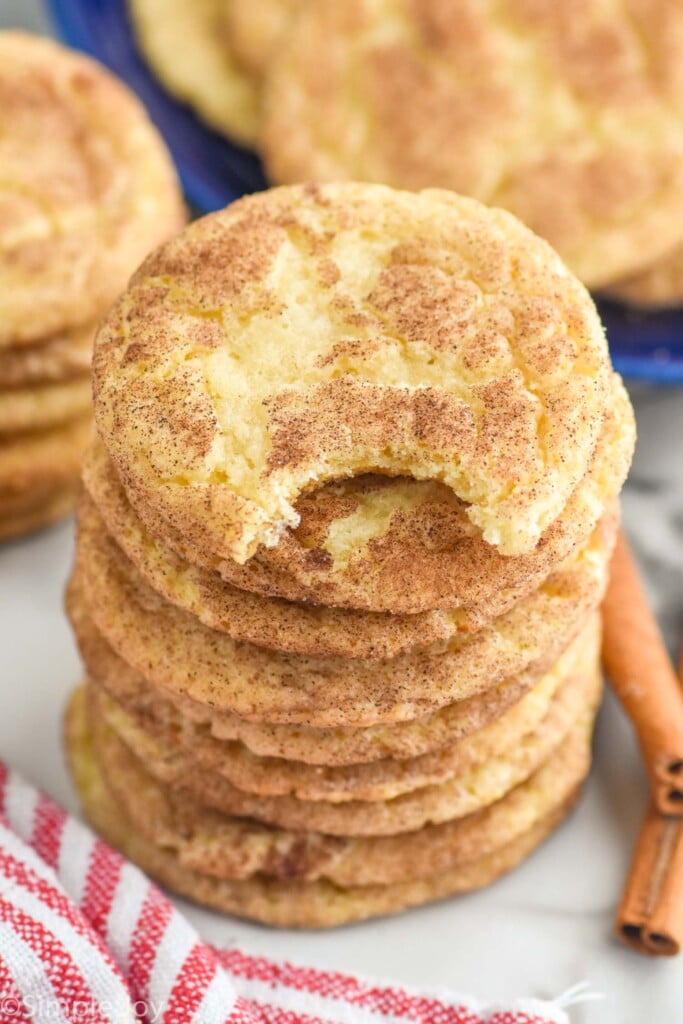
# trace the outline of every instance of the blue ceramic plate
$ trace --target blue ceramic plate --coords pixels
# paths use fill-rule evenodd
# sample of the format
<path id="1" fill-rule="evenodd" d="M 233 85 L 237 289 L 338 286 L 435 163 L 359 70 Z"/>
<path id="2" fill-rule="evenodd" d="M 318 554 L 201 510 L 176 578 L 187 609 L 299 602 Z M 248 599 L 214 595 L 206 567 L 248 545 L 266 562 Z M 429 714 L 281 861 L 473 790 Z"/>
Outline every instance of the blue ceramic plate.
<path id="1" fill-rule="evenodd" d="M 127 17 L 124 0 L 47 0 L 56 29 L 65 42 L 96 57 L 113 70 L 138 93 L 167 141 L 177 165 L 187 197 L 201 211 L 206 212 L 223 207 L 242 194 L 265 187 L 266 182 L 261 164 L 255 155 L 237 147 L 203 125 L 188 108 L 172 99 L 153 77 L 138 53 Z M 663 384 L 683 384 L 683 311 L 641 314 L 612 303 L 600 303 L 600 310 L 606 325 L 615 366 L 626 376 Z"/>

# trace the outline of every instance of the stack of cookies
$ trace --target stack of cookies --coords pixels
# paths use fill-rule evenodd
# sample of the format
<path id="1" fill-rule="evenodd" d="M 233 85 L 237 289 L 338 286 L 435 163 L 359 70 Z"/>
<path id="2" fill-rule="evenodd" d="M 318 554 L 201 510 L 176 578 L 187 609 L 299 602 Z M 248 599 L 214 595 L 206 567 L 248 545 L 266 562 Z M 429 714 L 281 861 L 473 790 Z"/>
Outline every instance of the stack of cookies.
<path id="1" fill-rule="evenodd" d="M 150 249 L 180 229 L 183 221 L 182 204 L 169 156 L 137 101 L 101 67 L 45 40 L 15 32 L 0 33 L 0 327 L 0 539 L 53 522 L 70 509 L 75 500 L 83 451 L 90 433 L 91 405 L 89 373 L 94 326 L 126 283 L 128 276 Z"/>
<path id="2" fill-rule="evenodd" d="M 374 180 L 400 188 L 446 187 L 513 212 L 553 245 L 584 283 L 638 305 L 683 303 L 683 6 L 670 0 L 579 0 L 575 3 L 527 0 L 248 0 L 129 0 L 141 47 L 165 84 L 218 129 L 261 152 L 271 182 Z"/>
<path id="3" fill-rule="evenodd" d="M 172 889 L 213 907 L 280 926 L 328 926 L 387 912 L 484 885 L 525 858 L 567 814 L 589 769 L 591 728 L 600 693 L 598 613 L 617 527 L 618 495 L 632 456 L 634 428 L 629 401 L 609 362 L 603 331 L 589 296 L 550 248 L 511 216 L 443 191 L 408 193 L 370 184 L 286 187 L 250 197 L 196 223 L 144 263 L 98 333 L 94 362 L 97 438 L 87 455 L 68 608 L 87 671 L 87 684 L 74 695 L 66 721 L 71 768 L 88 817 L 103 835 Z"/>

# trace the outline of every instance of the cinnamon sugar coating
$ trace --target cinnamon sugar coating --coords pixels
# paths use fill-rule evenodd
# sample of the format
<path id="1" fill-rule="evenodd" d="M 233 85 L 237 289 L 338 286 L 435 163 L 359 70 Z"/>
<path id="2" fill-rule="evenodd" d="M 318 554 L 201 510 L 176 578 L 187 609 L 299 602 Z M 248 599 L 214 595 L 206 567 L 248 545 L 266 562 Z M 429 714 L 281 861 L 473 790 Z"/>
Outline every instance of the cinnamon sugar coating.
<path id="1" fill-rule="evenodd" d="M 564 508 L 529 555 L 506 556 L 484 541 L 480 532 L 468 519 L 465 506 L 442 484 L 398 478 L 363 476 L 333 483 L 303 495 L 296 505 L 300 526 L 285 531 L 275 548 L 262 548 L 242 566 L 229 559 L 218 559 L 161 522 L 155 534 L 156 570 L 150 568 L 150 547 L 144 556 L 134 535 L 143 521 L 115 499 L 121 486 L 100 445 L 91 448 L 85 460 L 84 479 L 110 530 L 152 585 L 160 581 L 163 595 L 184 607 L 185 581 L 201 589 L 202 601 L 190 609 L 216 628 L 248 629 L 253 621 L 265 646 L 311 653 L 334 653 L 345 656 L 382 657 L 400 650 L 445 640 L 458 627 L 476 628 L 534 589 L 592 530 L 621 488 L 631 462 L 635 439 L 634 414 L 621 380 L 615 375 L 600 437 L 586 473 L 570 496 Z M 287 608 L 270 602 L 266 625 L 247 615 L 238 622 L 229 610 L 241 598 L 232 588 L 289 601 Z M 390 618 L 363 617 L 360 631 L 357 616 L 342 616 L 342 607 L 391 614 Z M 278 628 L 278 608 L 286 611 L 288 629 Z M 310 603 L 341 609 L 337 612 L 313 610 Z M 423 630 L 423 644 L 417 644 L 416 628 Z M 290 602 L 305 602 L 299 612 Z M 316 631 L 303 627 L 309 619 Z M 455 618 L 443 610 L 458 610 Z M 229 586 L 222 589 L 218 577 Z"/>
<path id="2" fill-rule="evenodd" d="M 632 455 L 633 435 L 630 405 L 619 383 L 590 470 L 532 557 L 506 558 L 484 542 L 468 521 L 463 508 L 442 486 L 384 478 L 355 478 L 342 487 L 332 484 L 298 504 L 303 520 L 295 533 L 287 532 L 278 546 L 249 561 L 244 568 L 222 562 L 219 570 L 238 585 L 222 580 L 220 572 L 196 566 L 150 533 L 134 512 L 117 477 L 99 442 L 89 448 L 84 465 L 84 482 L 97 511 L 84 501 L 80 520 L 97 533 L 106 528 L 146 580 L 163 598 L 197 616 L 204 624 L 240 640 L 291 653 L 357 658 L 382 659 L 412 650 L 442 647 L 453 637 L 482 627 L 533 590 L 569 551 L 591 531 L 620 488 Z M 331 607 L 340 598 L 390 609 L 377 612 Z M 283 578 L 285 600 L 275 595 Z M 391 611 L 406 604 L 408 613 Z M 306 589 L 301 578 L 312 581 Z M 428 610 L 412 613 L 425 604 Z"/>
<path id="3" fill-rule="evenodd" d="M 604 333 L 589 297 L 549 248 L 508 215 L 446 192 L 401 193 L 381 186 L 351 184 L 283 188 L 246 198 L 196 223 L 144 263 L 98 333 L 94 362 L 96 414 L 100 434 L 136 510 L 154 534 L 167 524 L 209 555 L 242 563 L 262 545 L 276 546 L 284 530 L 300 521 L 294 504 L 303 493 L 330 480 L 371 472 L 441 481 L 467 504 L 467 516 L 503 554 L 529 553 L 560 512 L 587 469 L 601 431 L 611 375 Z"/>

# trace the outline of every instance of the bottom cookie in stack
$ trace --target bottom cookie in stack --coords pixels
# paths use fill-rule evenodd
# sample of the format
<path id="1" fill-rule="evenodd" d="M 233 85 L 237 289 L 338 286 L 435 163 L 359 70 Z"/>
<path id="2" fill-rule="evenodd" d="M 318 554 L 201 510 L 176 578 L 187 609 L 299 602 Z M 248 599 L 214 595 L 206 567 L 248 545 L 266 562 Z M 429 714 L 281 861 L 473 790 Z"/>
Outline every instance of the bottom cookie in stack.
<path id="1" fill-rule="evenodd" d="M 187 732 L 169 726 L 176 711 L 152 720 L 122 687 L 115 699 L 94 681 L 74 695 L 68 714 L 67 743 L 72 771 L 88 816 L 100 832 L 165 884 L 188 897 L 222 910 L 280 926 L 327 927 L 397 910 L 478 887 L 492 881 L 527 856 L 567 814 L 589 767 L 591 726 L 601 687 L 598 663 L 599 627 L 595 615 L 557 664 L 516 703 L 452 746 L 412 759 L 379 761 L 338 769 L 257 757 L 239 744 L 219 741 L 194 725 Z M 195 743 L 187 743 L 194 727 Z"/>

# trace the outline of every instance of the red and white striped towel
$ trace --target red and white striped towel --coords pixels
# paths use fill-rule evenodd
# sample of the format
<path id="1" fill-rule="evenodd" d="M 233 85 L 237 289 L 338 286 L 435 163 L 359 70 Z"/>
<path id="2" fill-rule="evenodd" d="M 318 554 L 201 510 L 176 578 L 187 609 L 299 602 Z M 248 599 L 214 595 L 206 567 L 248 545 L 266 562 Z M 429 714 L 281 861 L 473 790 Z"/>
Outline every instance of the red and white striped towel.
<path id="1" fill-rule="evenodd" d="M 303 968 L 206 945 L 168 898 L 139 871 L 84 826 L 0 762 L 0 1024 L 127 1024 L 138 1021 L 148 1024 L 409 1024 L 569 1024 L 564 1008 L 576 997 L 570 993 L 553 1004 L 528 999 L 504 1008 L 482 1008 L 473 999 L 449 993 L 429 994 L 390 985 L 372 983 L 340 973 Z"/>

